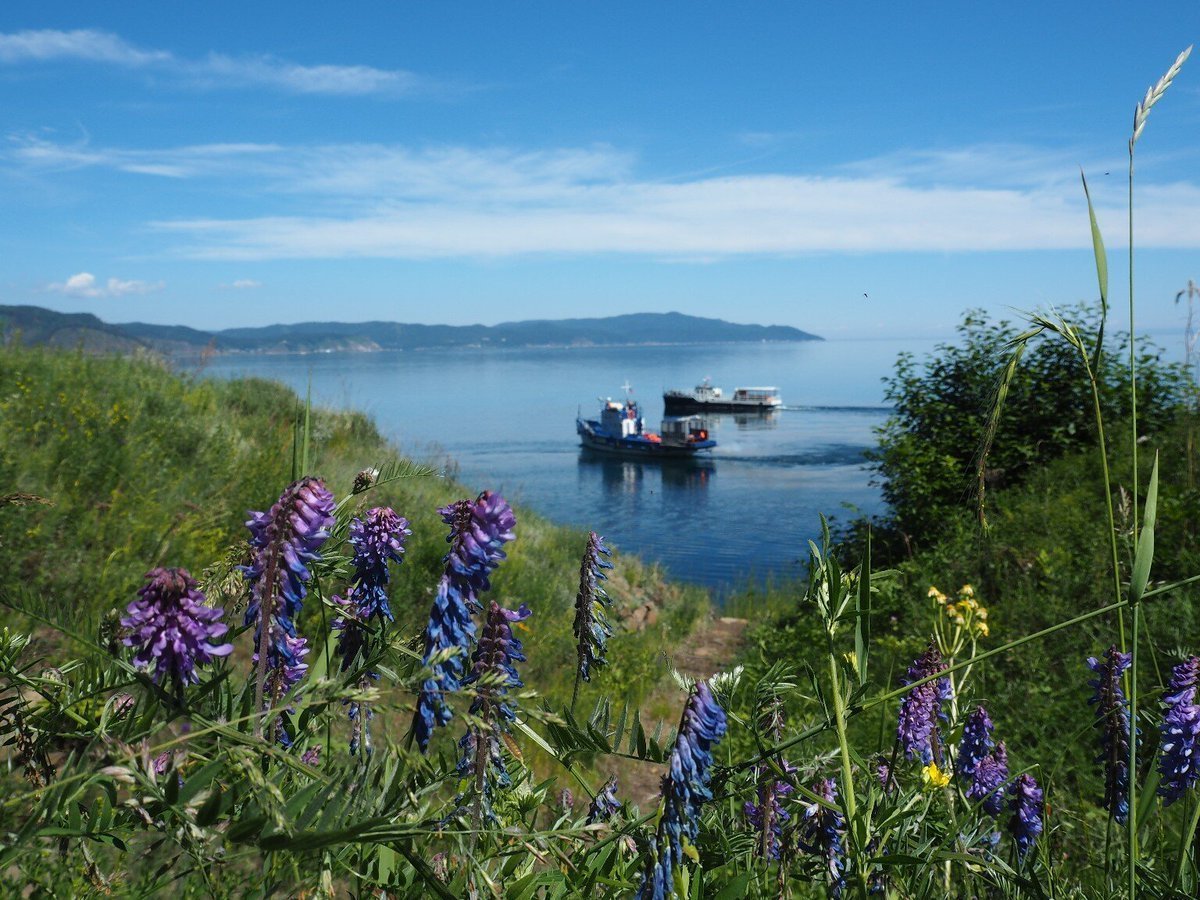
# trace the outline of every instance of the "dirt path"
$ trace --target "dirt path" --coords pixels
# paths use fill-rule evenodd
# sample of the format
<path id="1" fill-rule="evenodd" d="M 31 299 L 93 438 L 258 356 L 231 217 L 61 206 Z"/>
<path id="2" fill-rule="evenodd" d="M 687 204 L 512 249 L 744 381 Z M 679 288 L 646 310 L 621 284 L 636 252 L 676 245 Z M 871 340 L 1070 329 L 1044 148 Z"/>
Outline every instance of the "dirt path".
<path id="1" fill-rule="evenodd" d="M 684 674 L 697 679 L 707 678 L 729 667 L 743 646 L 749 620 L 729 617 L 717 617 L 700 624 L 671 658 L 673 665 Z M 620 796 L 647 812 L 659 798 L 663 765 L 628 762 L 618 774 L 620 781 Z M 671 695 L 671 705 L 677 706 L 682 696 L 671 683 L 663 689 Z M 664 723 L 664 734 L 676 727 L 679 719 Z M 644 722 L 647 732 L 653 732 L 658 722 Z"/>

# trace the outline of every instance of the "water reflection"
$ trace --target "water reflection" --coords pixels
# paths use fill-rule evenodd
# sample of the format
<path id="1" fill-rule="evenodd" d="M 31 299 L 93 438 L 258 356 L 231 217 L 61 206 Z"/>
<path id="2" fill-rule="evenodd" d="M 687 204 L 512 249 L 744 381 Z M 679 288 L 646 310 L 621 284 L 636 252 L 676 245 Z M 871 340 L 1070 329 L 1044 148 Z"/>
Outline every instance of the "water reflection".
<path id="1" fill-rule="evenodd" d="M 708 458 L 659 460 L 624 459 L 581 447 L 579 457 L 581 476 L 597 473 L 607 494 L 635 494 L 643 490 L 653 493 L 660 488 L 665 493 L 689 493 L 707 490 L 715 475 L 716 469 L 714 461 Z"/>
<path id="2" fill-rule="evenodd" d="M 727 413 L 704 413 L 701 417 L 703 425 L 710 433 L 719 433 L 723 426 L 727 427 L 731 421 L 738 431 L 761 431 L 777 428 L 780 420 L 780 412 L 776 409 L 766 409 L 759 411 L 747 411 Z"/>

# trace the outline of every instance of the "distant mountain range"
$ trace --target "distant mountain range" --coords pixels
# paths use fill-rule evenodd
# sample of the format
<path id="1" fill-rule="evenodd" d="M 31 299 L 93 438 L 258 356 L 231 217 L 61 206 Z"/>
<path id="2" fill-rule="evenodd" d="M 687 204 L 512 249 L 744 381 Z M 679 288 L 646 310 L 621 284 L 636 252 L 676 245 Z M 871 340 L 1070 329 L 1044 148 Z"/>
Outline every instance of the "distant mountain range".
<path id="1" fill-rule="evenodd" d="M 309 353 L 339 351 L 415 350 L 443 348 L 518 348 L 525 347 L 704 343 L 715 342 L 786 342 L 824 340 L 819 336 L 788 326 L 745 325 L 675 313 L 645 313 L 586 319 L 533 320 L 486 326 L 425 325 L 375 321 L 362 323 L 318 322 L 231 329 L 210 332 L 184 327 L 139 323 L 107 324 L 91 314 L 64 314 L 33 306 L 0 306 L 0 341 L 85 349 L 90 352 L 133 352 L 149 350 L 169 355 L 188 355 L 204 353 Z"/>

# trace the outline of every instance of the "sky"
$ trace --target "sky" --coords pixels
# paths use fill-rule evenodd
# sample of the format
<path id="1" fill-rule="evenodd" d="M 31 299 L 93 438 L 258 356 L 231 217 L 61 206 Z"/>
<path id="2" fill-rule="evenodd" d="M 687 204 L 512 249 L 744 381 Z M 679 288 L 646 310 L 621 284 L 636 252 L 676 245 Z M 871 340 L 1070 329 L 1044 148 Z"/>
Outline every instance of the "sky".
<path id="1" fill-rule="evenodd" d="M 1200 3 L 1186 2 L 807 4 L 776 2 L 430 3 L 65 3 L 7 0 L 0 8 L 0 302 L 205 329 L 317 320 L 468 324 L 672 310 L 740 322 L 790 325 L 828 337 L 945 337 L 972 307 L 1004 317 L 1098 301 L 1097 277 L 1080 172 L 1085 172 L 1108 252 L 1114 323 L 1128 322 L 1128 146 L 1136 105 L 1200 33 Z M 1197 54 L 1151 109 L 1135 146 L 1134 265 L 1138 328 L 1182 329 L 1184 307 L 1174 297 L 1200 274 L 1200 58 Z"/>

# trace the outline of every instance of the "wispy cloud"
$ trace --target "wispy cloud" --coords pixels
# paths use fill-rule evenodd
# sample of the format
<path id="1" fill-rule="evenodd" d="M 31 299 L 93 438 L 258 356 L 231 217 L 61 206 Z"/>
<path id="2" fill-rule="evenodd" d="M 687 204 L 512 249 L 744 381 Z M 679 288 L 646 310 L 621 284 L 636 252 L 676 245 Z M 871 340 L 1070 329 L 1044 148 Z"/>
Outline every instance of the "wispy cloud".
<path id="1" fill-rule="evenodd" d="M 627 254 L 673 261 L 709 261 L 733 256 L 884 252 L 950 252 L 1088 248 L 1087 219 L 1076 164 L 1068 155 L 1019 146 L 979 146 L 898 154 L 822 172 L 738 174 L 695 173 L 666 180 L 641 176 L 635 156 L 606 146 L 529 151 L 500 148 L 421 148 L 368 144 L 280 147 L 272 145 L 211 145 L 152 151 L 66 146 L 25 139 L 7 153 L 9 164 L 35 168 L 95 166 L 148 176 L 208 179 L 225 187 L 236 183 L 239 202 L 251 197 L 264 212 L 253 216 L 160 217 L 149 226 L 167 238 L 172 255 L 205 259 L 505 257 L 540 254 Z M 1200 248 L 1200 187 L 1194 182 L 1156 183 L 1147 177 L 1140 188 L 1139 241 L 1143 247 Z M 1122 192 L 1092 182 L 1101 224 L 1122 222 Z M 303 201 L 304 214 L 295 214 L 297 197 Z"/>
<path id="2" fill-rule="evenodd" d="M 230 88 L 265 87 L 301 94 L 346 96 L 407 94 L 430 85 L 429 81 L 409 71 L 358 65 L 304 65 L 270 55 L 232 56 L 214 52 L 197 59 L 186 59 L 166 50 L 141 48 L 110 32 L 87 29 L 74 30 L 30 30 L 0 34 L 0 63 L 11 65 L 60 61 L 72 61 L 111 65 L 132 69 L 151 69 L 176 76 L 196 86 Z"/>
<path id="3" fill-rule="evenodd" d="M 223 283 L 218 286 L 220 290 L 250 290 L 262 287 L 262 282 L 252 279 L 237 279 L 230 283 Z"/>
<path id="4" fill-rule="evenodd" d="M 51 283 L 45 288 L 50 291 L 74 297 L 87 298 L 119 297 L 131 295 L 143 295 L 161 290 L 166 286 L 164 281 L 150 282 L 138 280 L 129 280 L 110 277 L 103 284 L 90 272 L 80 272 L 69 277 L 63 282 Z"/>

